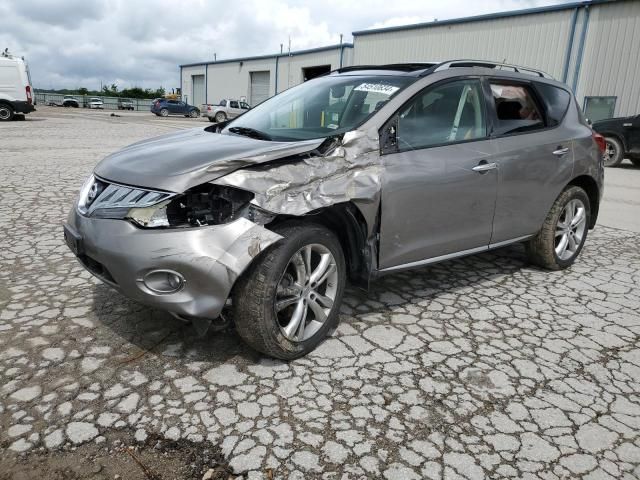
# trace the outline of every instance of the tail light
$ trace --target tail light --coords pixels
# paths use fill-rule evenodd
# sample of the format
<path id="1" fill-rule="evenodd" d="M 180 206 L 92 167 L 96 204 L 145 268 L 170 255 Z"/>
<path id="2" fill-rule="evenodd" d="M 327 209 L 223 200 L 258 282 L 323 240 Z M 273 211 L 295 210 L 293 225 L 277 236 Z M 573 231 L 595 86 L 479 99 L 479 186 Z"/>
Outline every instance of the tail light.
<path id="1" fill-rule="evenodd" d="M 209 105 L 207 105 L 207 111 L 211 111 L 211 106 Z"/>
<path id="2" fill-rule="evenodd" d="M 605 138 L 601 135 L 594 131 L 592 134 L 592 137 L 597 145 L 602 155 L 603 153 L 604 155 L 606 148 L 606 142 Z"/>
<path id="3" fill-rule="evenodd" d="M 28 84 L 26 87 L 26 95 L 28 104 L 32 104 L 33 102 L 33 100 L 31 88 Z"/>

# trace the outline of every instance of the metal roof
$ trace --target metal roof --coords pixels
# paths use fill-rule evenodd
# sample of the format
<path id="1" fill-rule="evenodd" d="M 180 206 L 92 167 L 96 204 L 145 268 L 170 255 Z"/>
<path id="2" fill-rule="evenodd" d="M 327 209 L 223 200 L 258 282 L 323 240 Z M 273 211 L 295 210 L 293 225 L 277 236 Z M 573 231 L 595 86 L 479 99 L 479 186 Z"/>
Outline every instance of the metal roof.
<path id="1" fill-rule="evenodd" d="M 427 22 L 398 26 L 364 30 L 352 32 L 353 37 L 367 35 L 371 34 L 410 30 L 446 25 L 459 24 L 518 16 L 557 11 L 566 10 L 607 3 L 612 3 L 618 0 L 587 0 L 585 1 L 575 2 L 524 9 L 487 14 L 443 20 L 436 20 L 431 22 Z"/>
<path id="2" fill-rule="evenodd" d="M 339 44 L 315 48 L 282 53 L 262 55 L 257 56 L 241 57 L 213 61 L 209 61 L 186 64 L 178 65 L 182 68 L 184 67 L 203 66 L 208 65 L 230 63 L 256 60 L 273 59 L 271 58 L 294 56 L 302 55 L 333 50 L 338 50 L 342 48 L 353 48 L 353 43 L 343 43 Z"/>

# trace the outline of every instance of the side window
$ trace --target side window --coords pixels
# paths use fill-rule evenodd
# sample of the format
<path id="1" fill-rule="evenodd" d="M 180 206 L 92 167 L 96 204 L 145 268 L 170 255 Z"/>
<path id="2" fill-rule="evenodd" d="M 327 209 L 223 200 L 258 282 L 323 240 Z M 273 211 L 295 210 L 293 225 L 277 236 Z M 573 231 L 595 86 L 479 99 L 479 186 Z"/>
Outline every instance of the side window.
<path id="1" fill-rule="evenodd" d="M 486 137 L 486 127 L 483 96 L 480 81 L 476 80 L 453 81 L 446 84 L 426 89 L 411 100 L 401 109 L 398 119 L 398 146 L 400 150 L 406 150 L 484 138 Z"/>
<path id="2" fill-rule="evenodd" d="M 529 88 L 522 85 L 518 85 L 498 83 L 491 82 L 490 84 L 495 104 L 498 123 L 496 130 L 493 134 L 500 135 L 512 133 L 529 131 L 543 128 L 545 127 L 543 115 L 539 109 Z"/>
<path id="3" fill-rule="evenodd" d="M 225 105 L 226 107 L 227 101 L 225 100 L 221 100 L 219 104 L 219 105 L 224 107 Z"/>
<path id="4" fill-rule="evenodd" d="M 239 108 L 239 106 L 238 101 L 235 101 L 231 100 L 230 103 L 230 108 L 237 108 L 235 109 Z"/>
<path id="5" fill-rule="evenodd" d="M 555 126 L 561 123 L 567 111 L 571 98 L 571 94 L 565 90 L 551 85 L 540 83 L 536 83 L 538 91 L 541 93 L 545 103 L 547 118 L 549 126 Z"/>
<path id="6" fill-rule="evenodd" d="M 250 109 L 250 107 L 247 103 L 243 102 L 241 102 L 241 104 L 240 104 L 242 109 L 246 109 L 246 110 Z"/>

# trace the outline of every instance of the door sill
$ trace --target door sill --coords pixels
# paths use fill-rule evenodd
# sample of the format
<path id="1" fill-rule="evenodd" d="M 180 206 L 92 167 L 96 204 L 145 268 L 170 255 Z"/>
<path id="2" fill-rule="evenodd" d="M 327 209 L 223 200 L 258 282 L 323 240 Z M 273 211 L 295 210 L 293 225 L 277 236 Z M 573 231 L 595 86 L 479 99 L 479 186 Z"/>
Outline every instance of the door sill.
<path id="1" fill-rule="evenodd" d="M 435 257 L 428 258 L 423 260 L 407 263 L 378 270 L 377 274 L 382 275 L 421 267 L 444 261 L 453 259 L 478 253 L 486 252 L 495 249 L 526 240 L 532 237 L 534 235 L 527 235 L 508 240 L 490 244 L 486 246 L 479 247 L 460 251 Z"/>

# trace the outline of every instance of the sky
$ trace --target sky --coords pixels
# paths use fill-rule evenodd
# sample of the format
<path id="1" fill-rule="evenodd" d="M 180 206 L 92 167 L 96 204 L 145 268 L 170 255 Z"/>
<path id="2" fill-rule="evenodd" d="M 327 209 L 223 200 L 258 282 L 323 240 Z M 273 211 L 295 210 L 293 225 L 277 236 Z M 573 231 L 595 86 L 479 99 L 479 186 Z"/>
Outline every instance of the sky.
<path id="1" fill-rule="evenodd" d="M 116 84 L 120 89 L 135 86 L 154 89 L 163 86 L 167 91 L 179 85 L 179 64 L 211 60 L 215 52 L 220 59 L 276 53 L 291 39 L 292 51 L 339 43 L 340 33 L 344 34 L 344 42 L 352 42 L 352 31 L 461 17 L 563 3 L 569 0 L 372 0 L 367 2 L 344 0 L 59 0 L 0 0 L 0 18 L 7 19 L 0 30 L 0 49 L 8 48 L 11 53 L 25 57 L 29 64 L 33 83 L 35 88 L 80 88 L 99 89 L 101 84 Z"/>

